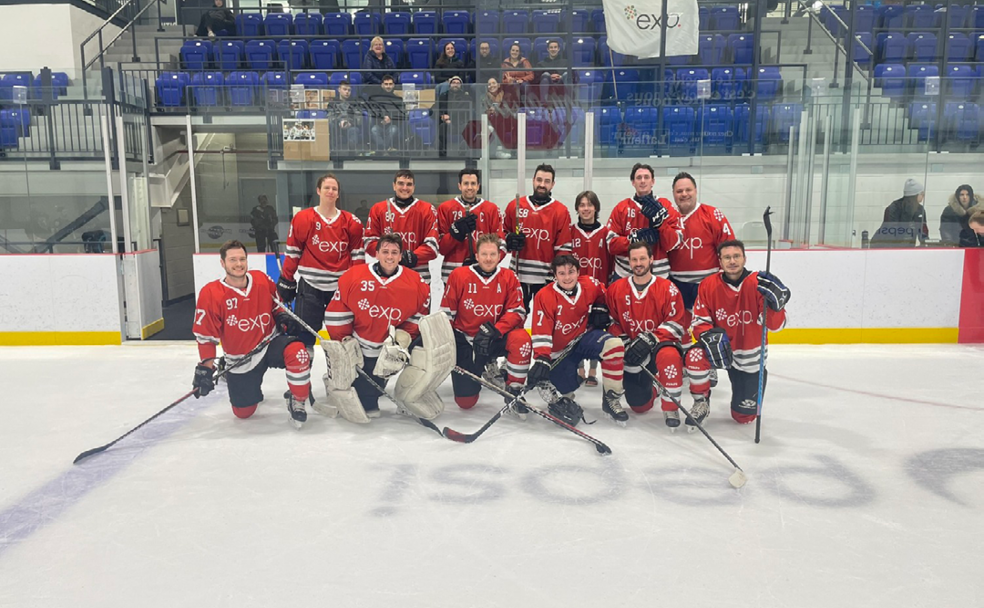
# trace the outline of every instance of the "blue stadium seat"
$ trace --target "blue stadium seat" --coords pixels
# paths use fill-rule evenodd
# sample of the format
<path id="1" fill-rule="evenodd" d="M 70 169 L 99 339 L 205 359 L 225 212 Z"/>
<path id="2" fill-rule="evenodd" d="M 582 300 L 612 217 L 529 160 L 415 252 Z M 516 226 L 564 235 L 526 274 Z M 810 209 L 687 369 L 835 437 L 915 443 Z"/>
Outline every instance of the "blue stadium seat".
<path id="1" fill-rule="evenodd" d="M 870 5 L 859 5 L 855 21 L 855 33 L 861 32 L 872 33 L 874 29 L 876 20 L 876 14 L 874 8 Z M 847 20 L 844 21 L 849 24 Z"/>
<path id="2" fill-rule="evenodd" d="M 183 68 L 190 71 L 201 71 L 206 69 L 212 60 L 213 46 L 211 42 L 206 40 L 187 40 L 182 45 L 180 49 L 180 55 Z"/>
<path id="3" fill-rule="evenodd" d="M 607 35 L 599 37 L 598 46 L 599 59 L 602 66 L 611 67 L 620 67 L 626 64 L 626 56 L 620 53 L 612 51 L 609 47 L 607 41 Z"/>
<path id="4" fill-rule="evenodd" d="M 862 32 L 856 35 L 854 45 L 854 61 L 859 64 L 866 64 L 870 63 L 872 59 L 872 54 L 868 51 L 873 49 L 872 34 L 869 32 Z"/>
<path id="5" fill-rule="evenodd" d="M 749 104 L 739 104 L 735 106 L 734 119 L 734 123 L 737 127 L 734 141 L 734 145 L 748 144 L 751 137 L 751 143 L 758 145 L 763 144 L 765 139 L 766 126 L 768 121 L 768 107 L 764 104 L 757 104 L 755 115 L 754 125 L 752 128 L 751 111 Z"/>
<path id="6" fill-rule="evenodd" d="M 773 100 L 782 95 L 782 77 L 779 67 L 769 66 L 766 67 L 760 67 L 757 80 L 756 89 L 757 95 L 760 100 L 767 101 Z"/>
<path id="7" fill-rule="evenodd" d="M 975 42 L 975 60 L 979 62 L 984 62 L 984 33 L 981 33 L 976 37 Z"/>
<path id="8" fill-rule="evenodd" d="M 572 106 L 571 111 L 570 118 L 568 118 L 567 109 L 561 105 L 557 105 L 553 111 L 552 122 L 557 128 L 561 130 L 561 136 L 558 142 L 558 146 L 568 141 L 573 146 L 580 146 L 584 144 L 584 133 L 585 113 L 583 109 L 577 106 Z"/>
<path id="9" fill-rule="evenodd" d="M 553 34 L 560 31 L 560 27 L 561 15 L 559 11 L 553 10 L 534 10 L 532 13 L 532 32 L 538 34 Z"/>
<path id="10" fill-rule="evenodd" d="M 9 109 L 0 111 L 0 126 L 15 128 L 19 137 L 24 136 L 26 132 L 29 133 L 31 121 L 31 114 L 29 109 L 25 108 Z"/>
<path id="11" fill-rule="evenodd" d="M 357 87 L 362 84 L 361 74 L 358 72 L 347 73 L 342 71 L 331 72 L 329 79 L 329 84 L 330 88 L 336 88 L 342 80 L 347 80 L 353 88 L 353 97 L 357 96 Z"/>
<path id="12" fill-rule="evenodd" d="M 960 141 L 967 142 L 976 142 L 980 140 L 980 113 L 978 104 L 966 102 L 950 102 L 945 104 L 944 121 L 948 135 Z"/>
<path id="13" fill-rule="evenodd" d="M 935 23 L 934 8 L 929 5 L 907 5 L 904 10 L 907 22 L 907 27 L 911 29 L 931 29 L 935 27 Z"/>
<path id="14" fill-rule="evenodd" d="M 912 50 L 912 60 L 918 62 L 934 62 L 938 60 L 938 55 L 937 51 L 938 43 L 936 36 L 931 33 L 912 33 L 907 36 Z"/>
<path id="15" fill-rule="evenodd" d="M 329 75 L 325 72 L 301 72 L 296 75 L 294 79 L 294 84 L 304 85 L 305 88 L 318 89 L 327 89 L 329 84 Z"/>
<path id="16" fill-rule="evenodd" d="M 726 105 L 707 105 L 699 108 L 698 124 L 700 125 L 699 142 L 703 150 L 719 148 L 729 152 L 732 148 L 734 128 L 734 116 L 731 108 Z"/>
<path id="17" fill-rule="evenodd" d="M 273 42 L 268 40 L 251 40 L 246 43 L 245 48 L 245 54 L 246 62 L 252 70 L 261 71 L 266 71 L 274 68 L 275 47 Z"/>
<path id="18" fill-rule="evenodd" d="M 494 35 L 499 33 L 500 25 L 500 17 L 498 11 L 494 10 L 483 10 L 477 12 L 475 18 L 475 28 L 476 34 L 483 35 Z"/>
<path id="19" fill-rule="evenodd" d="M 684 68 L 676 71 L 675 80 L 679 85 L 678 91 L 681 100 L 689 102 L 696 101 L 698 97 L 698 93 L 697 80 L 709 80 L 709 74 L 707 69 L 699 68 Z"/>
<path id="20" fill-rule="evenodd" d="M 880 28 L 892 30 L 900 30 L 904 28 L 905 24 L 904 7 L 897 5 L 884 5 L 876 8 L 876 13 L 880 17 L 876 21 Z"/>
<path id="21" fill-rule="evenodd" d="M 360 69 L 364 57 L 367 51 L 361 40 L 354 39 L 342 40 L 341 53 L 342 63 L 345 69 L 352 70 Z"/>
<path id="22" fill-rule="evenodd" d="M 348 13 L 328 13 L 324 15 L 323 28 L 326 36 L 337 37 L 345 36 L 351 34 L 351 15 Z"/>
<path id="23" fill-rule="evenodd" d="M 326 110 L 318 110 L 300 110 L 296 111 L 295 116 L 296 119 L 304 120 L 327 119 L 329 115 Z"/>
<path id="24" fill-rule="evenodd" d="M 593 106 L 601 99 L 605 76 L 603 72 L 598 70 L 577 69 L 575 73 L 576 82 L 575 93 L 577 97 L 577 102 L 589 106 Z"/>
<path id="25" fill-rule="evenodd" d="M 234 71 L 238 69 L 242 63 L 245 55 L 245 44 L 241 41 L 220 41 L 214 48 L 214 58 L 217 68 L 224 71 Z"/>
<path id="26" fill-rule="evenodd" d="M 977 5 L 972 7 L 968 21 L 969 27 L 979 30 L 984 29 L 984 6 Z"/>
<path id="27" fill-rule="evenodd" d="M 720 34 L 708 34 L 706 35 L 700 35 L 698 39 L 698 60 L 701 65 L 721 65 L 727 42 L 724 36 Z"/>
<path id="28" fill-rule="evenodd" d="M 874 85 L 882 88 L 882 95 L 891 98 L 901 98 L 905 96 L 907 92 L 906 67 L 901 64 L 882 64 L 876 66 L 874 73 L 875 78 Z"/>
<path id="29" fill-rule="evenodd" d="M 743 86 L 744 78 L 740 81 L 736 79 L 736 73 L 741 72 L 744 77 L 744 69 L 740 68 L 724 67 L 726 68 L 715 68 L 711 70 L 712 91 L 712 99 L 724 101 L 730 101 L 743 98 Z"/>
<path id="30" fill-rule="evenodd" d="M 238 71 L 230 73 L 226 81 L 230 103 L 234 106 L 252 106 L 254 101 L 254 95 L 259 82 L 259 78 L 257 73 L 252 71 Z"/>
<path id="31" fill-rule="evenodd" d="M 261 80 L 262 85 L 267 89 L 289 89 L 290 82 L 286 72 L 272 71 L 264 73 Z"/>
<path id="32" fill-rule="evenodd" d="M 438 17 L 436 11 L 420 11 L 413 14 L 413 18 L 414 34 L 419 36 L 424 35 L 434 35 L 438 33 Z"/>
<path id="33" fill-rule="evenodd" d="M 547 49 L 549 41 L 555 41 L 559 43 L 561 55 L 563 57 L 564 49 L 564 40 L 559 36 L 554 37 L 538 37 L 533 40 L 532 55 L 530 59 L 535 65 L 547 56 Z"/>
<path id="34" fill-rule="evenodd" d="M 596 44 L 594 38 L 585 36 L 573 39 L 569 54 L 574 67 L 594 67 L 596 64 L 595 58 L 596 52 Z"/>
<path id="35" fill-rule="evenodd" d="M 402 65 L 404 56 L 404 41 L 400 38 L 393 38 L 384 40 L 384 46 L 385 52 L 393 61 L 398 67 Z"/>
<path id="36" fill-rule="evenodd" d="M 237 34 L 242 37 L 253 37 L 262 36 L 264 32 L 263 25 L 263 16 L 258 13 L 240 13 L 235 20 L 237 28 Z"/>
<path id="37" fill-rule="evenodd" d="M 320 13 L 304 13 L 294 16 L 294 27 L 296 35 L 301 36 L 318 36 L 322 34 L 323 18 Z"/>
<path id="38" fill-rule="evenodd" d="M 411 34 L 411 16 L 410 12 L 397 11 L 386 13 L 383 17 L 383 27 L 387 36 L 407 36 Z"/>
<path id="39" fill-rule="evenodd" d="M 506 35 L 525 34 L 529 31 L 530 17 L 528 11 L 522 10 L 507 10 L 502 13 L 501 22 L 501 32 Z"/>
<path id="40" fill-rule="evenodd" d="M 909 52 L 909 43 L 904 34 L 893 32 L 887 33 L 883 32 L 876 35 L 876 43 L 879 61 L 883 63 L 899 63 L 903 62 L 907 59 Z"/>
<path id="41" fill-rule="evenodd" d="M 577 35 L 579 34 L 583 35 L 591 32 L 590 17 L 590 11 L 583 9 L 574 9 L 570 11 L 564 11 L 562 22 L 570 33 Z"/>
<path id="42" fill-rule="evenodd" d="M 372 12 L 364 12 L 360 11 L 355 14 L 353 21 L 354 34 L 362 36 L 368 37 L 377 36 L 380 32 L 382 24 L 382 18 L 378 13 Z"/>
<path id="43" fill-rule="evenodd" d="M 753 63 L 753 58 L 755 51 L 755 43 L 754 36 L 750 34 L 732 34 L 728 36 L 728 47 L 734 63 L 737 65 L 748 65 Z"/>
<path id="44" fill-rule="evenodd" d="M 699 25 L 698 32 L 704 32 L 710 30 L 710 6 L 700 6 L 698 10 Z"/>
<path id="45" fill-rule="evenodd" d="M 619 143 L 619 131 L 621 130 L 622 120 L 621 114 L 619 108 L 615 106 L 605 106 L 597 110 L 595 119 L 596 129 L 596 140 L 599 145 L 609 147 L 617 147 Z"/>
<path id="46" fill-rule="evenodd" d="M 687 106 L 667 106 L 662 109 L 663 127 L 666 145 L 664 149 L 673 154 L 692 154 L 695 150 L 696 113 L 695 108 Z"/>
<path id="47" fill-rule="evenodd" d="M 640 74 L 637 69 L 623 68 L 614 71 L 613 76 L 614 80 L 610 92 L 610 98 L 618 100 L 634 100 L 638 94 L 640 85 Z"/>
<path id="48" fill-rule="evenodd" d="M 223 86 L 224 80 L 222 72 L 199 72 L 194 74 L 191 86 L 196 106 L 216 106 L 223 104 Z"/>
<path id="49" fill-rule="evenodd" d="M 71 84 L 67 73 L 63 72 L 52 72 L 51 81 L 52 95 L 54 99 L 58 99 L 59 96 L 67 93 L 67 89 Z M 42 78 L 39 73 L 33 80 L 35 98 L 42 98 Z"/>
<path id="50" fill-rule="evenodd" d="M 925 89 L 926 77 L 932 77 L 939 76 L 939 70 L 937 65 L 921 65 L 909 64 L 907 73 L 912 94 L 916 96 L 922 96 L 926 94 Z"/>
<path id="51" fill-rule="evenodd" d="M 27 93 L 32 85 L 34 76 L 32 72 L 17 72 L 5 74 L 0 82 L 0 101 L 10 101 L 13 96 L 13 87 L 17 86 L 25 88 Z"/>
<path id="52" fill-rule="evenodd" d="M 431 84 L 432 78 L 429 72 L 409 72 L 405 71 L 400 73 L 399 78 L 399 84 L 413 84 L 419 87 Z"/>
<path id="53" fill-rule="evenodd" d="M 408 126 L 411 134 L 420 140 L 420 143 L 424 146 L 433 146 L 436 141 L 436 125 L 430 109 L 413 109 L 408 111 Z"/>
<path id="54" fill-rule="evenodd" d="M 14 127 L 9 127 L 0 125 L 0 148 L 9 149 L 19 147 L 19 137 L 17 133 L 17 129 Z"/>
<path id="55" fill-rule="evenodd" d="M 946 90 L 951 99 L 956 100 L 967 100 L 973 97 L 977 79 L 977 75 L 974 69 L 968 65 L 953 65 L 947 67 L 945 72 Z"/>
<path id="56" fill-rule="evenodd" d="M 545 133 L 548 126 L 554 117 L 552 111 L 546 108 L 532 107 L 522 107 L 518 109 L 518 113 L 526 115 L 527 132 L 526 139 L 527 146 L 531 148 L 543 148 L 546 142 L 545 137 Z"/>
<path id="57" fill-rule="evenodd" d="M 445 35 L 454 36 L 462 36 L 470 33 L 471 19 L 470 13 L 466 11 L 454 10 L 446 10 L 442 16 L 442 21 Z"/>
<path id="58" fill-rule="evenodd" d="M 466 64 L 469 60 L 469 50 L 467 41 L 463 38 L 457 37 L 445 37 L 438 40 L 435 50 L 435 61 L 439 57 L 447 43 L 451 42 L 454 44 L 456 55 L 462 59 Z"/>
<path id="59" fill-rule="evenodd" d="M 590 21 L 593 31 L 599 34 L 606 33 L 605 16 L 603 9 L 593 9 L 591 12 Z"/>
<path id="60" fill-rule="evenodd" d="M 921 142 L 928 141 L 934 137 L 937 115 L 937 107 L 936 103 L 930 103 L 919 102 L 910 104 L 909 113 L 910 128 L 917 129 L 917 140 Z"/>
<path id="61" fill-rule="evenodd" d="M 801 104 L 792 103 L 790 104 L 775 104 L 772 108 L 772 129 L 776 140 L 780 143 L 789 143 L 789 126 L 799 126 L 803 108 Z"/>
<path id="62" fill-rule="evenodd" d="M 407 57 L 407 64 L 411 70 L 426 70 L 430 69 L 433 55 L 433 47 L 430 39 L 426 38 L 411 38 L 407 43 L 406 49 Z"/>
<path id="63" fill-rule="evenodd" d="M 947 62 L 966 62 L 971 60 L 974 50 L 970 39 L 965 35 L 961 33 L 948 34 L 947 47 Z"/>
<path id="64" fill-rule="evenodd" d="M 729 31 L 738 30 L 740 26 L 739 14 L 737 6 L 716 6 L 711 8 L 710 15 L 710 29 L 721 31 Z"/>
<path id="65" fill-rule="evenodd" d="M 523 56 L 529 58 L 532 51 L 532 43 L 529 37 L 511 37 L 502 39 L 501 51 L 503 57 L 508 57 L 510 47 L 514 44 L 519 44 Z"/>
<path id="66" fill-rule="evenodd" d="M 183 72 L 164 72 L 156 79 L 155 86 L 159 105 L 166 107 L 178 107 L 186 105 L 185 91 L 191 80 L 188 74 Z"/>
<path id="67" fill-rule="evenodd" d="M 951 29 L 964 28 L 967 22 L 970 12 L 967 7 L 953 3 L 945 12 L 948 22 L 948 27 Z"/>
<path id="68" fill-rule="evenodd" d="M 264 18 L 263 23 L 266 36 L 290 36 L 292 33 L 292 15 L 288 13 L 268 13 Z"/>
<path id="69" fill-rule="evenodd" d="M 309 51 L 308 43 L 304 40 L 281 40 L 277 46 L 279 60 L 286 70 L 299 70 L 305 68 Z"/>
<path id="70" fill-rule="evenodd" d="M 338 59 L 341 52 L 340 45 L 337 40 L 316 40 L 311 43 L 309 50 L 310 54 L 310 64 L 314 69 L 321 70 L 330 70 L 335 69 L 338 65 Z"/>

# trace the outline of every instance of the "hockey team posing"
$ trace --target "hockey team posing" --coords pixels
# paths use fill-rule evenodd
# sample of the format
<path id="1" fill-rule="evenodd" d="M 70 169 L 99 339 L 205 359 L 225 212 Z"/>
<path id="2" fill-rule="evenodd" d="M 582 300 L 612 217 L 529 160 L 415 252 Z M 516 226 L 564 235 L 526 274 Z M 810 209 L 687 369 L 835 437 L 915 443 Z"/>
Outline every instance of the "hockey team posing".
<path id="1" fill-rule="evenodd" d="M 414 174 L 406 169 L 395 173 L 392 197 L 373 205 L 365 228 L 353 214 L 337 208 L 339 181 L 330 173 L 318 180 L 319 205 L 300 212 L 292 219 L 280 281 L 275 285 L 263 272 L 247 270 L 245 246 L 232 240 L 219 250 L 225 278 L 207 284 L 199 295 L 194 324 L 201 359 L 193 379 L 197 397 L 213 390 L 217 343 L 223 345 L 232 410 L 240 419 L 250 417 L 263 397 L 260 387 L 267 366 L 287 368 L 287 408 L 296 427 L 306 421 L 305 401 L 322 413 L 364 424 L 377 415 L 388 378 L 399 373 L 393 393 L 401 411 L 430 421 L 444 410 L 435 389 L 451 374 L 455 401 L 461 409 L 473 408 L 483 385 L 504 395 L 514 414 L 525 417 L 522 394 L 537 387 L 553 415 L 574 426 L 584 415 L 573 396 L 581 383 L 598 384 L 594 374 L 578 375 L 583 360 L 601 362 L 602 413 L 623 426 L 629 419 L 621 397 L 635 414 L 644 414 L 658 401 L 668 428 L 680 426 L 678 407 L 686 376 L 693 399 L 689 426 L 706 418 L 717 369 L 727 370 L 732 389 L 731 415 L 738 424 L 755 421 L 763 330 L 782 330 L 790 292 L 774 274 L 746 270 L 744 249 L 721 210 L 698 202 L 694 177 L 682 172 L 672 182 L 673 201 L 655 197 L 653 167 L 636 163 L 629 176 L 635 194 L 616 204 L 605 227 L 598 222 L 601 205 L 593 191 L 582 192 L 575 202 L 576 224 L 565 204 L 552 197 L 556 174 L 549 164 L 535 168 L 532 194 L 509 202 L 502 214 L 495 204 L 479 197 L 479 173 L 472 168 L 459 171 L 459 196 L 435 206 L 414 197 Z M 320 342 L 327 356 L 326 404 L 310 395 L 310 369 L 317 329 L 325 329 L 331 338 Z M 429 262 L 441 255 L 445 289 L 439 313 L 431 314 Z M 499 264 L 509 253 L 513 259 L 510 267 Z M 378 260 L 366 265 L 365 253 Z M 523 329 L 529 314 L 531 331 Z"/>

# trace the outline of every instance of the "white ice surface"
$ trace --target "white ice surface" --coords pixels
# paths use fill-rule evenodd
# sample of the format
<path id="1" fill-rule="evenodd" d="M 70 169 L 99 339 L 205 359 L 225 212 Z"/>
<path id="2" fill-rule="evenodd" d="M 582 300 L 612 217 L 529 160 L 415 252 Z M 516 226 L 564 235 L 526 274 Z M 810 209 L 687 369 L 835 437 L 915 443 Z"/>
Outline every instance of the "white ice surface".
<path id="1" fill-rule="evenodd" d="M 748 484 L 738 492 L 726 483 L 733 469 L 701 434 L 668 433 L 658 412 L 633 417 L 625 430 L 605 420 L 578 427 L 610 445 L 614 454 L 601 458 L 589 443 L 542 420 L 503 418 L 470 446 L 453 443 L 401 416 L 383 399 L 383 417 L 363 427 L 313 414 L 301 432 L 290 427 L 281 396 L 286 384 L 281 370 L 269 371 L 263 387 L 268 398 L 251 420 L 234 419 L 223 388 L 206 399 L 186 401 L 105 452 L 73 466 L 77 454 L 113 440 L 188 391 L 196 355 L 193 344 L 82 348 L 0 348 L 0 607 L 205 607 L 350 606 L 445 607 L 494 606 L 596 608 L 615 606 L 972 607 L 984 605 L 981 553 L 984 542 L 984 406 L 980 401 L 984 348 L 962 346 L 774 346 L 760 444 L 753 443 L 754 426 L 738 426 L 729 419 L 727 378 L 715 389 L 707 429 L 747 472 Z M 471 433 L 492 416 L 502 401 L 486 391 L 473 411 L 460 411 L 451 400 L 450 381 L 441 389 L 449 408 L 436 423 Z M 600 417 L 600 388 L 578 392 L 589 419 Z"/>

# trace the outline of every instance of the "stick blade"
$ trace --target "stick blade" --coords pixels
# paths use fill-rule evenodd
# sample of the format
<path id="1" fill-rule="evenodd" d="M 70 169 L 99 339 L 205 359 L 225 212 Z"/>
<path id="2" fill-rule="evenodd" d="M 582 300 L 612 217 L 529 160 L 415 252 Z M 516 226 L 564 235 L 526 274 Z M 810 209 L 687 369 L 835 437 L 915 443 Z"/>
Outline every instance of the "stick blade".
<path id="1" fill-rule="evenodd" d="M 737 489 L 742 487 L 747 483 L 747 478 L 744 472 L 740 469 L 736 468 L 733 474 L 729 476 L 728 480 L 731 486 Z"/>
<path id="2" fill-rule="evenodd" d="M 102 446 L 85 451 L 78 455 L 73 461 L 73 465 L 76 464 L 92 455 L 99 453 L 103 451 L 110 446 L 107 445 Z"/>
<path id="3" fill-rule="evenodd" d="M 607 445 L 598 443 L 600 444 L 596 444 L 596 448 L 600 455 L 604 456 L 611 455 L 612 451 Z"/>
<path id="4" fill-rule="evenodd" d="M 445 427 L 443 430 L 442 435 L 448 439 L 456 442 L 463 443 L 469 443 L 474 440 L 474 436 L 463 434 L 448 427 Z"/>
<path id="5" fill-rule="evenodd" d="M 767 206 L 767 207 L 763 215 L 763 220 L 767 234 L 770 235 L 772 234 L 772 228 L 771 221 L 770 217 L 772 213 L 771 210 L 771 206 Z"/>

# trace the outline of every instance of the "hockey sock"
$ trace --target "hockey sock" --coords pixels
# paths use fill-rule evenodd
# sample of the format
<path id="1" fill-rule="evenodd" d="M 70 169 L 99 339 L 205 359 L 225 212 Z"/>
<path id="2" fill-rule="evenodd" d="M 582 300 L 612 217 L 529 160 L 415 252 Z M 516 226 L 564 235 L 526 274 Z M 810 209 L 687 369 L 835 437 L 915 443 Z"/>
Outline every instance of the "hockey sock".
<path id="1" fill-rule="evenodd" d="M 289 390 L 296 400 L 303 403 L 307 400 L 310 393 L 310 366 L 311 358 L 302 342 L 292 342 L 285 347 L 283 354 L 286 370 L 286 374 Z"/>
<path id="2" fill-rule="evenodd" d="M 600 355 L 602 375 L 602 384 L 605 390 L 613 390 L 618 393 L 623 393 L 623 360 L 625 351 L 621 339 L 612 337 L 605 341 Z"/>

